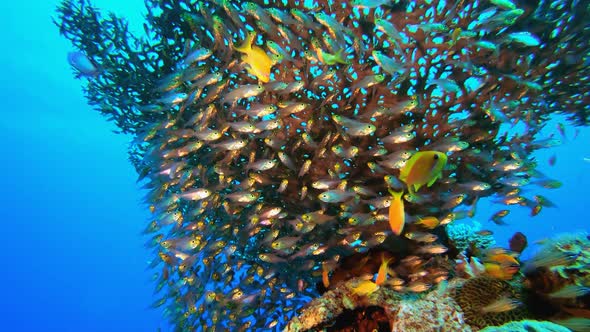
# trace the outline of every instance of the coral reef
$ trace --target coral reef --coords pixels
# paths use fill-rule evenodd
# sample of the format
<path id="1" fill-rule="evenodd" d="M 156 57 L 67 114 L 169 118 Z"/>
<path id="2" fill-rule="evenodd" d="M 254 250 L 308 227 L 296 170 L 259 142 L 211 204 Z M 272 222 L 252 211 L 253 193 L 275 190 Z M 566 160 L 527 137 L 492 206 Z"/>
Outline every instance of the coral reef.
<path id="1" fill-rule="evenodd" d="M 455 289 L 452 296 L 459 305 L 465 317 L 465 321 L 473 327 L 481 329 L 487 326 L 497 326 L 512 321 L 518 321 L 529 317 L 525 305 L 521 305 L 509 310 L 495 312 L 493 311 L 487 312 L 483 309 L 504 297 L 508 297 L 512 299 L 522 301 L 522 297 L 520 289 L 503 280 L 483 276 L 470 279 L 460 286 Z"/>
<path id="2" fill-rule="evenodd" d="M 366 296 L 355 294 L 353 290 L 360 283 L 364 281 L 363 279 L 355 278 L 342 283 L 337 287 L 332 290 L 326 292 L 320 297 L 313 300 L 303 309 L 301 314 L 291 320 L 284 329 L 285 332 L 308 331 L 323 325 L 330 325 L 330 322 L 347 310 L 353 310 L 361 307 L 378 306 L 385 309 L 394 308 L 398 305 L 401 299 L 400 294 L 396 291 L 385 287 L 381 287 Z"/>
<path id="3" fill-rule="evenodd" d="M 343 319 L 340 315 L 347 311 L 372 307 L 378 307 L 382 309 L 388 320 L 389 326 L 388 331 L 400 332 L 404 331 L 423 332 L 437 331 L 446 332 L 469 332 L 473 330 L 463 321 L 463 315 L 460 308 L 450 295 L 452 289 L 463 281 L 440 284 L 438 288 L 422 296 L 409 293 L 401 293 L 388 287 L 381 287 L 374 292 L 366 296 L 360 296 L 353 293 L 352 288 L 363 280 L 354 279 L 340 285 L 336 288 L 315 299 L 303 309 L 301 314 L 291 320 L 283 331 L 288 332 L 321 330 L 321 326 L 333 326 Z"/>
<path id="4" fill-rule="evenodd" d="M 482 332 L 508 332 L 506 331 L 515 332 L 571 332 L 568 328 L 562 326 L 551 322 L 544 321 L 526 320 L 521 321 L 512 322 L 499 326 L 489 326 L 479 331 Z"/>
<path id="5" fill-rule="evenodd" d="M 561 183 L 537 172 L 533 152 L 560 144 L 556 137 L 544 137 L 542 131 L 552 114 L 564 114 L 572 124 L 585 125 L 590 122 L 588 54 L 590 50 L 589 12 L 584 1 L 569 0 L 557 9 L 550 1 L 434 1 L 329 1 L 146 0 L 145 36 L 133 36 L 123 18 L 103 13 L 86 0 L 62 0 L 54 22 L 77 49 L 68 58 L 77 76 L 85 81 L 84 90 L 90 104 L 132 138 L 128 153 L 146 193 L 144 200 L 152 214 L 144 232 L 150 238 L 145 245 L 155 254 L 149 265 L 154 270 L 157 297 L 152 306 L 161 307 L 176 331 L 209 330 L 267 330 L 282 326 L 307 302 L 318 295 L 314 285 L 329 278 L 329 268 L 334 268 L 334 287 L 323 296 L 337 297 L 335 304 L 323 303 L 318 315 L 300 321 L 306 326 L 317 325 L 361 301 L 381 306 L 392 322 L 396 313 L 407 314 L 409 306 L 397 311 L 384 308 L 397 303 L 395 291 L 383 286 L 368 297 L 351 296 L 341 288 L 380 267 L 374 256 L 365 269 L 346 274 L 346 257 L 365 259 L 367 253 L 385 250 L 395 257 L 390 273 L 400 291 L 424 290 L 447 279 L 458 253 L 451 245 L 474 251 L 490 245 L 491 238 L 474 239 L 473 234 L 459 231 L 450 242 L 442 227 L 473 216 L 478 199 L 493 196 L 503 205 L 520 205 L 537 214 L 542 206 L 527 185 L 557 188 Z M 503 323 L 513 314 L 488 315 L 482 320 L 466 300 L 483 279 L 475 278 L 460 289 L 458 301 L 475 325 Z M 494 291 L 511 290 L 504 281 L 489 281 L 484 285 Z M 446 317 L 449 323 L 460 320 L 451 308 Z M 513 272 L 515 266 L 496 264 Z M 501 278 L 513 277 L 502 270 Z M 433 301 L 423 305 L 434 310 Z"/>
<path id="6" fill-rule="evenodd" d="M 590 240 L 587 233 L 573 233 L 559 234 L 552 238 L 545 240 L 538 252 L 528 261 L 523 270 L 525 277 L 524 284 L 533 294 L 536 305 L 531 308 L 539 315 L 545 318 L 565 317 L 569 316 L 590 318 Z"/>
<path id="7" fill-rule="evenodd" d="M 493 246 L 497 243 L 491 234 L 479 234 L 478 232 L 482 230 L 481 223 L 475 221 L 471 221 L 470 224 L 464 223 L 452 223 L 446 226 L 445 228 L 449 238 L 449 242 L 460 252 L 464 252 L 471 251 L 471 255 L 475 251 L 481 251 Z"/>
<path id="8" fill-rule="evenodd" d="M 453 298 L 443 292 L 434 291 L 429 293 L 423 298 L 415 300 L 405 300 L 400 303 L 392 318 L 392 331 L 399 332 L 407 331 L 424 332 L 438 331 L 443 332 L 469 332 L 473 330 L 465 323 L 463 314 L 460 308 Z"/>
<path id="9" fill-rule="evenodd" d="M 578 233 L 568 233 L 560 234 L 545 240 L 538 252 L 533 256 L 529 262 L 529 269 L 540 268 L 545 268 L 556 275 L 572 284 L 585 285 L 590 285 L 590 239 L 587 233 L 582 232 Z"/>

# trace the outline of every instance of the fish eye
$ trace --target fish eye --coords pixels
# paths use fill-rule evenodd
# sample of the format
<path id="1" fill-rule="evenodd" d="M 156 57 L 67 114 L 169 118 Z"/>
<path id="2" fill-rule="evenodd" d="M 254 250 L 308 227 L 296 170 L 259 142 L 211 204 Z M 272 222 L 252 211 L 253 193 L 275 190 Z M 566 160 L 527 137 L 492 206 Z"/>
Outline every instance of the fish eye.
<path id="1" fill-rule="evenodd" d="M 435 160 L 438 160 L 439 158 L 438 154 L 435 154 L 434 157 Z"/>

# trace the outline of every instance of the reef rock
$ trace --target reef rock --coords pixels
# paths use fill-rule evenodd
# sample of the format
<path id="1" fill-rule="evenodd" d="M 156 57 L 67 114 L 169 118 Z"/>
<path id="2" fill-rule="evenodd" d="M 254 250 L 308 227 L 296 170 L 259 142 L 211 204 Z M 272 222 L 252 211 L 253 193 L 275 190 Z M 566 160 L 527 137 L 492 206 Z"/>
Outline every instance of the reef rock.
<path id="1" fill-rule="evenodd" d="M 465 323 L 461 309 L 455 301 L 448 294 L 435 291 L 430 293 L 424 298 L 417 300 L 405 300 L 401 302 L 393 315 L 392 326 L 392 331 L 399 332 L 405 331 L 426 332 L 438 331 L 443 332 L 468 332 L 472 331 L 471 327 Z"/>
<path id="2" fill-rule="evenodd" d="M 292 319 L 284 330 L 285 332 L 306 331 L 317 331 L 328 326 L 343 326 L 342 321 L 350 317 L 350 310 L 357 310 L 372 307 L 379 307 L 383 310 L 389 321 L 390 331 L 397 331 L 430 332 L 435 331 L 446 332 L 471 332 L 472 328 L 465 323 L 460 307 L 451 296 L 451 290 L 464 281 L 458 280 L 451 282 L 452 286 L 447 286 L 447 283 L 441 284 L 437 289 L 423 296 L 419 294 L 407 293 L 400 293 L 388 287 L 381 287 L 374 292 L 365 296 L 354 294 L 352 290 L 361 279 L 354 279 L 340 285 L 336 289 L 326 292 L 323 296 L 312 301 L 302 312 L 299 316 Z M 351 325 L 361 326 L 361 322 L 356 322 Z"/>

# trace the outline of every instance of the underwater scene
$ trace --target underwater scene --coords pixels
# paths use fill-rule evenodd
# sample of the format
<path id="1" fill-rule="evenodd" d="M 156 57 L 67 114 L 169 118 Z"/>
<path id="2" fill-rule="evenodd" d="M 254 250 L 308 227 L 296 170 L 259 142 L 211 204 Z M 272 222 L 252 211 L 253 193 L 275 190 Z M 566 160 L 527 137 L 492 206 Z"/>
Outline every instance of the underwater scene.
<path id="1" fill-rule="evenodd" d="M 4 153 L 1 215 L 6 219 L 5 271 L 0 278 L 5 331 L 489 331 L 590 331 L 590 243 L 588 206 L 590 193 L 590 1 L 498 0 L 455 1 L 413 0 L 145 0 L 123 1 L 55 0 L 11 4 L 1 15 L 7 42 L 15 48 L 0 55 L 8 73 L 1 89 L 6 115 L 0 118 Z"/>

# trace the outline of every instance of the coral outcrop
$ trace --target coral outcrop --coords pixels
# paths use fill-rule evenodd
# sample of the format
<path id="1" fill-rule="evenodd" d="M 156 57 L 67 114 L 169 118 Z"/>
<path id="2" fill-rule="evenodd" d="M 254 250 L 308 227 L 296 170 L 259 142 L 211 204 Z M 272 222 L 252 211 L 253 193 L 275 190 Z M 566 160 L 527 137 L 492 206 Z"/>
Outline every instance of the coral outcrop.
<path id="1" fill-rule="evenodd" d="M 420 332 L 430 332 L 434 331 L 445 332 L 472 332 L 471 327 L 465 323 L 463 314 L 460 307 L 448 293 L 435 291 L 429 293 L 423 298 L 415 300 L 405 300 L 399 303 L 399 305 L 392 316 L 392 331 L 397 332 L 411 331 Z"/>
<path id="2" fill-rule="evenodd" d="M 400 293 L 386 286 L 378 289 L 374 292 L 366 296 L 358 296 L 351 291 L 362 279 L 354 279 L 340 285 L 333 290 L 326 292 L 323 296 L 312 301 L 309 305 L 305 307 L 300 315 L 292 319 L 284 330 L 285 332 L 306 331 L 317 331 L 324 327 L 337 325 L 344 319 L 341 315 L 346 312 L 374 307 L 380 307 L 389 321 L 388 331 L 399 331 L 428 332 L 432 331 L 451 332 L 472 332 L 471 327 L 465 323 L 460 307 L 451 296 L 452 290 L 464 281 L 458 279 L 450 283 L 443 283 L 435 290 L 425 294 Z"/>
<path id="3" fill-rule="evenodd" d="M 452 223 L 446 226 L 446 231 L 448 235 L 450 243 L 460 252 L 483 250 L 488 248 L 496 244 L 496 242 L 492 235 L 477 233 L 482 230 L 480 222 L 474 221 L 470 224 L 464 223 Z"/>
<path id="4" fill-rule="evenodd" d="M 487 326 L 497 326 L 512 321 L 518 321 L 527 318 L 527 311 L 524 305 L 518 306 L 512 309 L 499 312 L 487 312 L 483 309 L 504 297 L 508 297 L 517 301 L 521 301 L 522 296 L 519 288 L 515 287 L 508 282 L 490 277 L 482 276 L 467 280 L 462 286 L 456 288 L 452 296 L 459 305 L 465 317 L 465 321 L 473 327 L 481 329 Z"/>

